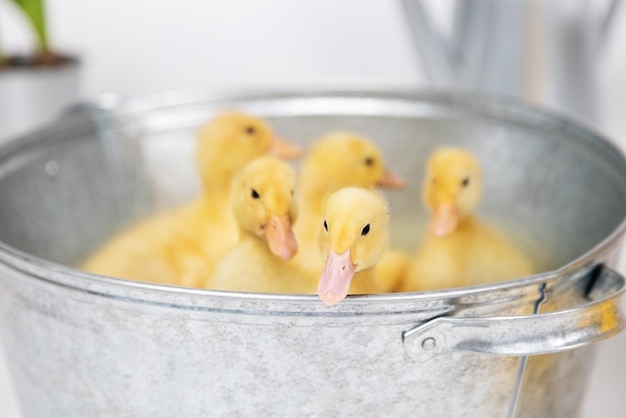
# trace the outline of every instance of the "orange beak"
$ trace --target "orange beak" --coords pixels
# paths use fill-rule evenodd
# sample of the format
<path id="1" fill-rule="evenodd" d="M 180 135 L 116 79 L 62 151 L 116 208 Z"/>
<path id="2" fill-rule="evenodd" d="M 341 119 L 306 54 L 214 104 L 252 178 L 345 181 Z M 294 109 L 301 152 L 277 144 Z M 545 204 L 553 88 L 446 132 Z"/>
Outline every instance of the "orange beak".
<path id="1" fill-rule="evenodd" d="M 275 155 L 281 158 L 288 159 L 297 159 L 303 156 L 301 149 L 286 140 L 279 137 L 274 136 L 272 146 L 270 153 Z"/>
<path id="2" fill-rule="evenodd" d="M 459 218 L 458 207 L 453 203 L 445 203 L 437 205 L 432 214 L 429 226 L 431 233 L 438 237 L 444 237 L 454 232 L 458 224 Z"/>
<path id="3" fill-rule="evenodd" d="M 405 188 L 406 184 L 404 180 L 390 171 L 386 169 L 381 179 L 377 182 L 377 186 L 383 188 L 396 189 L 401 189 Z"/>
<path id="4" fill-rule="evenodd" d="M 263 228 L 264 234 L 271 252 L 285 260 L 291 259 L 297 252 L 297 243 L 291 227 L 291 220 L 290 215 L 286 214 L 281 216 L 272 215 L 267 223 Z"/>

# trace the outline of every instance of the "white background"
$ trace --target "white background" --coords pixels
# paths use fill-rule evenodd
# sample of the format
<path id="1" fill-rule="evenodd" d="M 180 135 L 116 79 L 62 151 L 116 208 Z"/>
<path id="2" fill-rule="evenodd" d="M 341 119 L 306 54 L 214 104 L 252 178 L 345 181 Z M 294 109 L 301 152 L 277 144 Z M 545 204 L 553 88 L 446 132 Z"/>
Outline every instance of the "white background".
<path id="1" fill-rule="evenodd" d="M 129 95 L 170 89 L 189 87 L 212 91 L 264 86 L 295 86 L 323 81 L 350 82 L 357 80 L 378 81 L 409 86 L 426 85 L 418 57 L 398 3 L 391 0 L 267 0 L 263 1 L 243 0 L 48 0 L 48 8 L 53 45 L 81 56 L 83 64 L 81 96 L 88 99 L 109 91 Z M 597 128 L 626 149 L 626 9 L 622 7 L 610 38 L 598 60 L 601 119 Z M 617 337 L 601 344 L 596 367 L 584 408 L 585 417 L 626 417 L 626 332 Z M 11 52 L 27 51 L 31 40 L 24 28 L 25 23 L 6 0 L 0 0 L 0 43 Z M 6 373 L 6 367 L 0 358 L 0 418 L 20 417 Z M 626 273 L 625 262 L 620 271 Z"/>

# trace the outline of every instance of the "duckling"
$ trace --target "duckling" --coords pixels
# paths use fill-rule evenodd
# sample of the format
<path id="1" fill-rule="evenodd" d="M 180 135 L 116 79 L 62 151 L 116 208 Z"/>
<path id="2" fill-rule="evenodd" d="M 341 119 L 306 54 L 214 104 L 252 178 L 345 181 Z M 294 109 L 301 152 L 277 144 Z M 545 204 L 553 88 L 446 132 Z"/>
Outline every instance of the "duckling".
<path id="1" fill-rule="evenodd" d="M 412 257 L 410 253 L 402 249 L 392 248 L 382 256 L 382 257 L 375 267 L 375 275 L 378 286 L 383 293 L 396 292 L 406 279 L 406 275 L 412 260 Z"/>
<path id="2" fill-rule="evenodd" d="M 346 187 L 330 195 L 323 205 L 323 222 L 318 231 L 318 243 L 322 256 L 326 261 L 318 285 L 318 295 L 328 305 L 335 305 L 349 294 L 364 294 L 381 293 L 375 275 L 375 265 L 389 248 L 389 211 L 386 199 L 378 192 L 354 187 Z"/>
<path id="3" fill-rule="evenodd" d="M 308 275 L 314 290 L 323 266 L 323 260 L 319 258 L 316 241 L 323 200 L 326 196 L 344 187 L 351 186 L 370 188 L 377 186 L 383 188 L 400 189 L 404 187 L 404 181 L 386 168 L 381 151 L 371 140 L 356 134 L 345 132 L 337 132 L 328 134 L 314 142 L 310 148 L 300 170 L 300 175 L 297 188 L 297 199 L 299 215 L 294 227 L 300 250 L 294 261 L 299 264 Z"/>
<path id="4" fill-rule="evenodd" d="M 145 220 L 116 236 L 99 251 L 84 263 L 83 269 L 93 273 L 128 279 L 186 286 L 201 286 L 211 274 L 216 262 L 238 241 L 238 228 L 229 206 L 230 196 L 230 185 L 234 174 L 255 158 L 271 152 L 286 158 L 300 157 L 300 151 L 294 146 L 276 137 L 267 123 L 261 119 L 239 112 L 227 112 L 217 116 L 202 127 L 199 132 L 196 154 L 196 161 L 202 185 L 201 195 L 190 203 L 176 210 Z"/>
<path id="5" fill-rule="evenodd" d="M 223 258 L 218 264 L 210 281 L 206 284 L 207 288 L 221 290 L 282 293 L 305 293 L 308 287 L 305 281 L 300 280 L 302 274 L 294 264 L 287 262 L 297 253 L 297 244 L 291 226 L 295 213 L 295 203 L 292 195 L 295 184 L 295 172 L 288 164 L 274 157 L 262 157 L 252 162 L 242 171 L 233 184 L 232 208 L 240 230 L 239 241 Z"/>
<path id="6" fill-rule="evenodd" d="M 437 289 L 472 285 L 525 276 L 532 274 L 532 267 L 529 259 L 509 241 L 483 223 L 472 214 L 481 197 L 481 171 L 478 161 L 470 152 L 457 148 L 444 148 L 435 152 L 429 159 L 423 187 L 423 200 L 427 209 L 431 212 L 428 235 L 413 259 L 401 290 L 408 291 Z"/>

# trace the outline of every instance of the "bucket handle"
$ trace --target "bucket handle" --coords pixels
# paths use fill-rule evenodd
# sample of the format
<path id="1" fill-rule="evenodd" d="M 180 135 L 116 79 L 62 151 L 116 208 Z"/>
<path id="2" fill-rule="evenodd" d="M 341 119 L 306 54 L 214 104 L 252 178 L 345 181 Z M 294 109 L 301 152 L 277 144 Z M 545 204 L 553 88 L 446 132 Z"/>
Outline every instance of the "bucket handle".
<path id="1" fill-rule="evenodd" d="M 623 329 L 625 324 L 622 308 L 625 278 L 610 268 L 601 266 L 592 290 L 587 296 L 592 301 L 574 308 L 550 313 L 519 316 L 478 318 L 474 317 L 438 317 L 403 333 L 402 339 L 406 350 L 410 357 L 422 361 L 440 354 L 459 350 L 505 356 L 526 356 L 558 352 L 572 349 L 613 336 Z"/>

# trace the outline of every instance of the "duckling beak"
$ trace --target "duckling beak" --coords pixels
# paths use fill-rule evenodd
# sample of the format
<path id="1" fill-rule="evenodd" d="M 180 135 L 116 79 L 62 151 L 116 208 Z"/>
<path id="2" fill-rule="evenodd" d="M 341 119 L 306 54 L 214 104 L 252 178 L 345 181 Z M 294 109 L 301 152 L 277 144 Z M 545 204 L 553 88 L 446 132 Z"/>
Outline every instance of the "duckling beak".
<path id="1" fill-rule="evenodd" d="M 436 206 L 432 214 L 429 227 L 431 232 L 437 237 L 444 237 L 452 233 L 456 229 L 459 219 L 458 209 L 455 203 L 443 203 Z"/>
<path id="2" fill-rule="evenodd" d="M 274 136 L 272 146 L 270 153 L 280 158 L 289 159 L 297 159 L 302 158 L 303 154 L 300 148 L 296 146 L 284 139 Z"/>
<path id="3" fill-rule="evenodd" d="M 271 252 L 285 260 L 291 259 L 297 252 L 297 243 L 291 227 L 291 220 L 290 215 L 286 214 L 281 216 L 271 215 L 269 221 L 263 228 L 263 230 Z"/>
<path id="4" fill-rule="evenodd" d="M 342 254 L 338 254 L 331 248 L 321 277 L 318 286 L 318 294 L 325 304 L 329 306 L 335 305 L 346 297 L 356 270 L 356 266 L 352 263 L 349 249 Z"/>
<path id="5" fill-rule="evenodd" d="M 382 188 L 397 189 L 401 189 L 405 188 L 406 184 L 404 180 L 389 170 L 385 170 L 382 178 L 378 181 L 377 186 Z"/>

